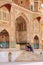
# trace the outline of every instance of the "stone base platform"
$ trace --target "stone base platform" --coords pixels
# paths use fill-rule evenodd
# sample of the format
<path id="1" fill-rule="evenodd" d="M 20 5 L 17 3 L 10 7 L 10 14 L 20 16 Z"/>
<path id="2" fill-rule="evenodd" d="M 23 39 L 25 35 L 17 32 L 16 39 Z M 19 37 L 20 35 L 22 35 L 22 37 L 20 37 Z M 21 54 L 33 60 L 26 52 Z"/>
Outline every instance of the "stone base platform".
<path id="1" fill-rule="evenodd" d="M 18 62 L 43 62 L 43 54 L 38 54 L 34 52 L 34 53 L 26 51 L 23 51 L 23 52 L 18 58 L 17 57 L 15 61 Z"/>

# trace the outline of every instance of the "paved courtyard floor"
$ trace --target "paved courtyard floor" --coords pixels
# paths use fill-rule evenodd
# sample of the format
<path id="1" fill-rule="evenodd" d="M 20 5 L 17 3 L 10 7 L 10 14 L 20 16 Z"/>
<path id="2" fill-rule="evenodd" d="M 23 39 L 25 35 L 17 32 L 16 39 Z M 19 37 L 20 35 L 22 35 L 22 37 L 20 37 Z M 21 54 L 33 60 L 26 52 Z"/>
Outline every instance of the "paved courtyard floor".
<path id="1" fill-rule="evenodd" d="M 43 62 L 43 51 L 39 50 L 35 50 L 34 53 L 27 51 L 23 50 L 13 51 L 15 50 L 11 51 L 12 55 L 11 56 L 11 62 L 15 62 L 13 63 L 18 62 Z M 9 51 L 7 51 L 3 50 L 5 51 L 0 51 L 0 63 L 3 62 L 7 63 L 6 62 L 8 63 L 9 62 L 8 57 L 8 55 Z M 41 54 L 41 52 L 42 52 L 42 53 Z"/>
<path id="2" fill-rule="evenodd" d="M 38 63 L 34 62 L 36 63 L 31 62 L 33 63 L 27 62 L 12 62 L 8 63 L 0 63 L 0 65 L 43 65 L 43 62 L 36 62 Z"/>
<path id="3" fill-rule="evenodd" d="M 41 62 L 42 61 L 43 63 L 43 54 L 31 53 L 33 52 L 24 51 L 23 54 L 22 52 L 18 58 L 17 57 L 15 61 L 18 62 Z"/>

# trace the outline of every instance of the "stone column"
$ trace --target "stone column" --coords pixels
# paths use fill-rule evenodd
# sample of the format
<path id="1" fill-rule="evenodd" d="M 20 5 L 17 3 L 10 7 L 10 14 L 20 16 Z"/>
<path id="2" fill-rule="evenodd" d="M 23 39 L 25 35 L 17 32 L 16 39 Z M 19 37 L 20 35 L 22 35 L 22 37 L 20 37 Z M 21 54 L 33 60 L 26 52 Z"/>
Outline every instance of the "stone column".
<path id="1" fill-rule="evenodd" d="M 29 23 L 28 21 L 27 28 L 27 44 L 30 40 L 30 35 L 29 37 L 30 33 L 29 28 Z"/>
<path id="2" fill-rule="evenodd" d="M 34 33 L 33 25 L 34 27 L 33 18 L 32 13 L 30 17 L 30 21 L 29 25 L 30 25 L 29 29 L 30 35 L 29 33 L 30 43 L 33 47 L 33 38 L 34 34 L 33 31 Z"/>
<path id="3" fill-rule="evenodd" d="M 10 20 L 11 25 L 10 32 L 11 36 L 10 37 L 10 49 L 13 45 L 14 43 L 14 48 L 16 43 L 15 34 L 15 14 L 14 9 L 12 4 L 10 15 L 11 22 Z"/>
<path id="4" fill-rule="evenodd" d="M 30 18 L 28 14 L 28 16 L 29 18 L 27 22 L 27 43 L 30 42 L 30 19 L 29 21 Z"/>
<path id="5" fill-rule="evenodd" d="M 42 49 L 42 35 L 41 24 L 41 20 L 39 23 L 39 36 L 40 38 L 39 39 L 40 43 L 39 41 L 40 45 L 39 43 L 39 48 Z"/>
<path id="6" fill-rule="evenodd" d="M 9 47 L 11 48 L 15 48 L 15 44 L 14 37 L 12 34 L 10 37 L 10 43 Z"/>
<path id="7" fill-rule="evenodd" d="M 11 48 L 11 35 L 9 38 L 10 41 L 9 42 L 9 48 Z"/>

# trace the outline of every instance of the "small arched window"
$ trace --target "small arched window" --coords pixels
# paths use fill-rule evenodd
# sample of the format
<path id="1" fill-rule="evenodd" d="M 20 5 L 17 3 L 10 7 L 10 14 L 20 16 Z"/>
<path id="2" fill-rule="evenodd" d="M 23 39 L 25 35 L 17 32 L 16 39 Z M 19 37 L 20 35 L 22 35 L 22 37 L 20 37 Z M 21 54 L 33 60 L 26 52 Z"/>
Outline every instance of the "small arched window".
<path id="1" fill-rule="evenodd" d="M 34 48 L 37 49 L 39 48 L 39 39 L 37 35 L 34 37 Z"/>

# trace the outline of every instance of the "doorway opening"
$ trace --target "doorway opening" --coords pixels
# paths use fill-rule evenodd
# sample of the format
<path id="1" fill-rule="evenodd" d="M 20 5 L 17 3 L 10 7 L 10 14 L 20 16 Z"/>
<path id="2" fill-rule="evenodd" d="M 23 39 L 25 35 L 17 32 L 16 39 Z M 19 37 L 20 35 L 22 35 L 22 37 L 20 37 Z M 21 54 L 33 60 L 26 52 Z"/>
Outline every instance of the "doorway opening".
<path id="1" fill-rule="evenodd" d="M 1 31 L 0 34 L 0 48 L 9 48 L 9 34 L 5 29 Z"/>
<path id="2" fill-rule="evenodd" d="M 17 44 L 20 44 L 20 48 L 23 49 L 24 48 L 26 43 L 27 43 L 27 29 L 26 22 L 23 17 L 19 16 L 16 20 L 16 40 Z"/>
<path id="3" fill-rule="evenodd" d="M 39 49 L 39 39 L 37 35 L 34 37 L 34 47 L 35 49 Z"/>

